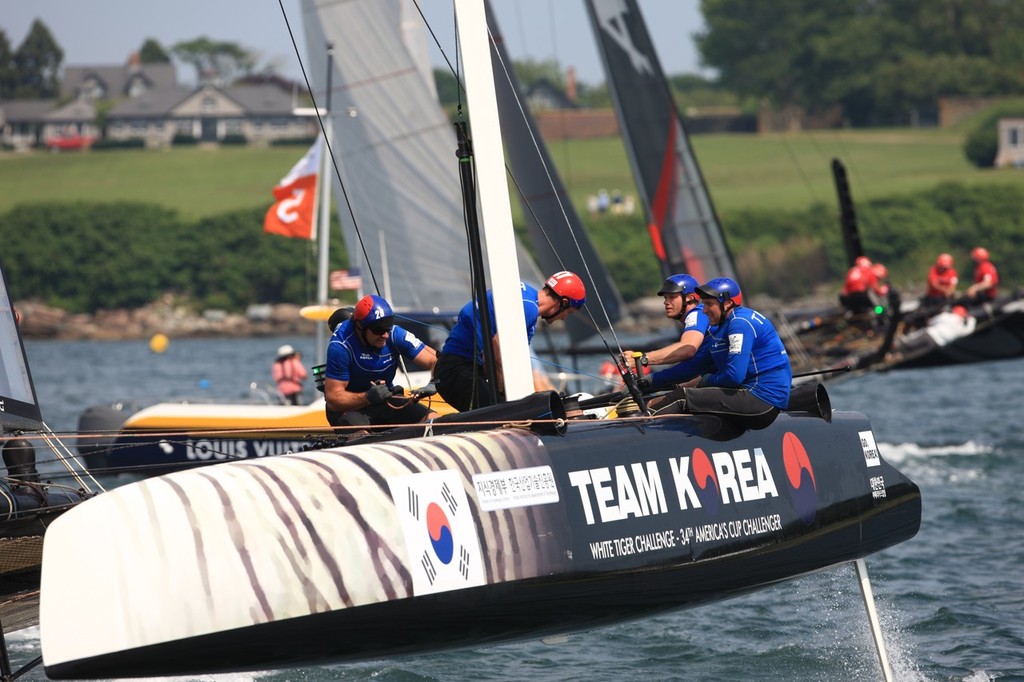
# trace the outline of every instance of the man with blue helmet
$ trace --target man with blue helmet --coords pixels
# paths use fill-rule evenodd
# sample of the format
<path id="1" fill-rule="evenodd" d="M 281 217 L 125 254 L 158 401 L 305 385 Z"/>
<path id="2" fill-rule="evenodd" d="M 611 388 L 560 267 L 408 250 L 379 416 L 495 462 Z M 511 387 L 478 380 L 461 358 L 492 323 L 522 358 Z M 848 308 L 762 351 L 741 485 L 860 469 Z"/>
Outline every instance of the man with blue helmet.
<path id="1" fill-rule="evenodd" d="M 696 289 L 712 327 L 698 352 L 691 359 L 651 375 L 653 386 L 670 386 L 681 382 L 681 388 L 653 401 L 652 406 L 662 412 L 672 404 L 680 411 L 696 413 L 713 413 L 727 415 L 750 428 L 763 428 L 773 422 L 779 411 L 788 407 L 792 372 L 787 352 L 772 323 L 761 313 L 741 306 L 742 294 L 736 282 L 728 278 L 715 278 Z"/>
<path id="2" fill-rule="evenodd" d="M 460 411 L 492 405 L 489 380 L 484 369 L 483 343 L 483 328 L 479 307 L 475 301 L 470 301 L 461 310 L 456 323 L 445 342 L 439 355 L 435 372 L 438 391 L 448 404 Z M 585 286 L 580 278 L 572 272 L 564 271 L 551 275 L 540 290 L 521 282 L 523 307 L 528 343 L 536 331 L 538 317 L 550 324 L 565 319 L 584 305 L 586 298 Z M 500 393 L 503 389 L 501 382 L 501 360 L 498 345 L 498 330 L 494 315 L 493 294 L 488 290 L 487 297 L 490 313 L 490 326 L 496 367 L 498 375 L 496 385 Z"/>
<path id="3" fill-rule="evenodd" d="M 666 279 L 658 293 L 663 299 L 666 317 L 683 322 L 683 330 L 679 341 L 659 349 L 645 353 L 649 365 L 658 365 L 678 363 L 693 357 L 703 342 L 710 325 L 697 292 L 699 282 L 689 274 L 674 274 Z M 631 361 L 634 351 L 624 351 L 622 355 L 628 365 Z"/>
<path id="4" fill-rule="evenodd" d="M 394 313 L 388 302 L 380 296 L 366 295 L 358 301 L 349 318 L 338 324 L 328 344 L 324 386 L 328 422 L 334 426 L 393 425 L 415 423 L 437 415 L 413 400 L 391 398 L 400 355 L 424 370 L 432 370 L 436 362 L 436 352 L 411 333 L 394 324 Z"/>

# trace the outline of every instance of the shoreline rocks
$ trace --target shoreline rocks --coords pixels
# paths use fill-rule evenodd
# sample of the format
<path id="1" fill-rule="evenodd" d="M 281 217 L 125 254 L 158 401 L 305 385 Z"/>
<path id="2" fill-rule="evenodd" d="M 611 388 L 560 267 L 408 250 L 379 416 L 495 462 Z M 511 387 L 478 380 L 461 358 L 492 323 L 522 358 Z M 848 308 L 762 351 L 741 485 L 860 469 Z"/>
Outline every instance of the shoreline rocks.
<path id="1" fill-rule="evenodd" d="M 294 335 L 311 335 L 315 333 L 316 323 L 299 316 L 300 306 L 292 304 L 278 304 L 269 306 L 268 314 L 256 318 L 240 314 L 231 314 L 220 311 L 207 311 L 202 314 L 193 313 L 182 306 L 174 306 L 161 302 L 135 310 L 118 309 L 98 311 L 94 314 L 75 314 L 34 301 L 22 301 L 14 303 L 21 316 L 19 325 L 22 336 L 27 339 L 78 340 L 145 340 L 160 332 L 170 338 L 211 337 L 248 337 Z"/>

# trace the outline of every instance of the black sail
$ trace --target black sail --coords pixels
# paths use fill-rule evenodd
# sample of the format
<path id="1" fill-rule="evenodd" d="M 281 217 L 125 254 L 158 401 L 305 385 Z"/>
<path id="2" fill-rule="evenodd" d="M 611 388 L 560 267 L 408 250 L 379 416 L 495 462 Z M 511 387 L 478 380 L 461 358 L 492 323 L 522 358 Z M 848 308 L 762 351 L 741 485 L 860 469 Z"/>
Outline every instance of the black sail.
<path id="1" fill-rule="evenodd" d="M 646 215 L 652 243 L 665 275 L 687 272 L 702 282 L 713 277 L 724 276 L 738 280 L 736 269 L 683 123 L 671 94 L 636 0 L 586 0 L 587 10 L 609 81 L 609 88 Z"/>

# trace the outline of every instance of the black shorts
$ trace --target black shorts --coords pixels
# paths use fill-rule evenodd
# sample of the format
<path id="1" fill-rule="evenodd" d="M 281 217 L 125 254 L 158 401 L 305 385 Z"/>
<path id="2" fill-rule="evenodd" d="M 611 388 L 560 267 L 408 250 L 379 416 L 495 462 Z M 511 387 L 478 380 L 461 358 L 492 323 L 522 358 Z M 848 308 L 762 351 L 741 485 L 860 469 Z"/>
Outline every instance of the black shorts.
<path id="1" fill-rule="evenodd" d="M 780 412 L 779 408 L 769 404 L 753 395 L 749 389 L 738 389 L 717 387 L 678 388 L 661 397 L 656 409 L 657 413 L 668 413 L 717 414 L 728 418 L 746 428 L 753 429 L 764 429 L 773 422 Z"/>
<path id="2" fill-rule="evenodd" d="M 438 357 L 434 370 L 434 376 L 438 391 L 448 404 L 460 412 L 481 407 L 492 405 L 489 383 L 482 368 L 474 362 L 459 356 L 441 353 Z"/>
<path id="3" fill-rule="evenodd" d="M 429 408 L 417 402 L 412 402 L 405 398 L 396 397 L 381 405 L 371 405 L 361 409 L 340 413 L 327 410 L 327 420 L 333 426 L 394 426 L 417 423 L 423 421 L 430 412 Z"/>

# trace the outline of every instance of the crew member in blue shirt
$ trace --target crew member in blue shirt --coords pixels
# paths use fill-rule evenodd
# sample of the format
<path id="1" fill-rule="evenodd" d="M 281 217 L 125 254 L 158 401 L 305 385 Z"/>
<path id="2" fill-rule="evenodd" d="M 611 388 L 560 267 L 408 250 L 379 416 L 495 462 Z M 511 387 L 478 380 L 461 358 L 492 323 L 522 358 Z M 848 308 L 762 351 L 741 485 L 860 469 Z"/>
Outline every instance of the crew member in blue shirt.
<path id="1" fill-rule="evenodd" d="M 694 358 L 651 375 L 653 386 L 669 386 L 681 383 L 681 388 L 651 402 L 653 407 L 663 412 L 672 404 L 677 411 L 696 413 L 712 413 L 726 415 L 750 428 L 763 428 L 771 424 L 779 412 L 788 407 L 792 375 L 788 354 L 772 323 L 765 316 L 750 308 L 741 307 L 742 294 L 736 282 L 728 278 L 715 278 L 697 289 L 712 327 Z"/>
<path id="2" fill-rule="evenodd" d="M 689 274 L 681 273 L 672 275 L 666 279 L 658 293 L 663 299 L 666 317 L 682 321 L 683 329 L 679 341 L 659 349 L 645 353 L 649 365 L 665 365 L 678 363 L 693 357 L 702 344 L 710 324 L 697 291 L 699 282 Z M 631 366 L 634 351 L 624 351 L 622 355 L 628 366 Z"/>
<path id="3" fill-rule="evenodd" d="M 367 295 L 357 301 L 350 318 L 338 324 L 328 344 L 324 386 L 328 422 L 334 426 L 397 425 L 419 422 L 438 416 L 425 406 L 403 397 L 392 397 L 393 382 L 399 366 L 399 355 L 424 370 L 432 370 L 436 362 L 436 353 L 413 334 L 394 324 L 394 313 L 389 303 L 381 296 Z"/>
<path id="4" fill-rule="evenodd" d="M 473 300 L 461 309 L 456 323 L 446 340 L 439 355 L 434 374 L 439 394 L 455 409 L 462 411 L 491 405 L 490 388 L 484 367 L 483 345 L 484 341 L 479 309 Z M 521 282 L 524 317 L 528 342 L 533 338 L 539 317 L 550 324 L 565 319 L 584 305 L 586 297 L 585 287 L 581 279 L 573 272 L 563 271 L 551 275 L 540 290 Z M 493 294 L 488 290 L 487 297 L 490 313 L 490 321 L 499 392 L 503 391 L 500 353 L 498 347 L 498 329 L 494 315 Z"/>

